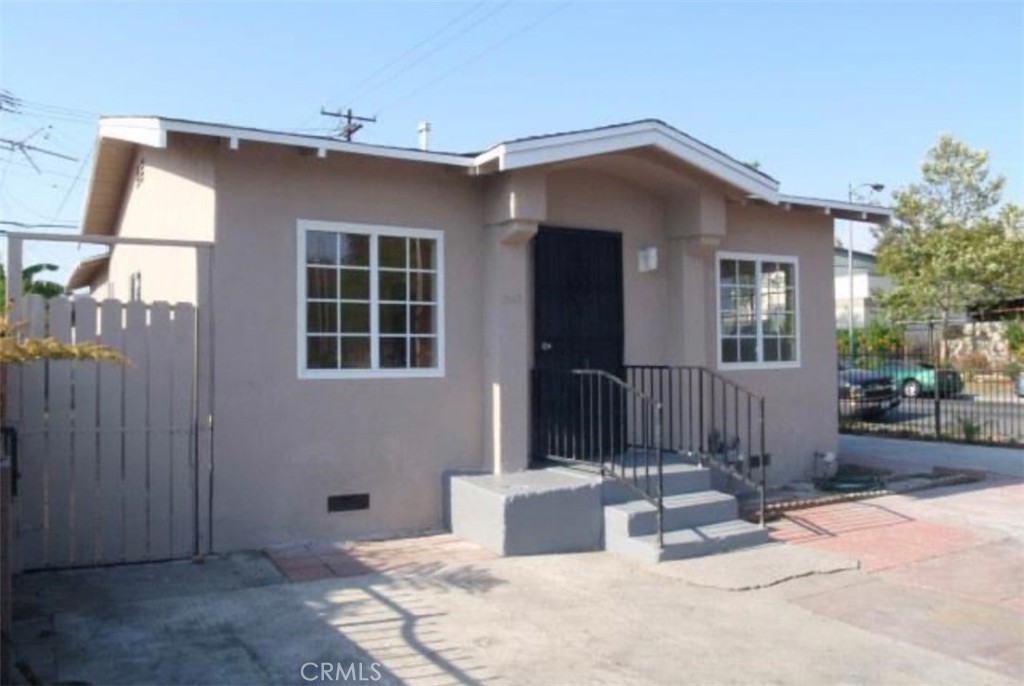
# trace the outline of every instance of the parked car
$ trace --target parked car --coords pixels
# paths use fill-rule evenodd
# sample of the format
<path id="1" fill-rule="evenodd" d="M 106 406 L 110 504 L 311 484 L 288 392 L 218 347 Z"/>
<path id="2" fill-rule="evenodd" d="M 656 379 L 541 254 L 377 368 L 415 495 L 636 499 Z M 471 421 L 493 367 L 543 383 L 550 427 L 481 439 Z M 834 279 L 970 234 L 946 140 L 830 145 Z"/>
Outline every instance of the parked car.
<path id="1" fill-rule="evenodd" d="M 885 361 L 876 368 L 879 373 L 891 377 L 894 383 L 901 391 L 903 396 L 907 398 L 916 398 L 926 394 L 933 395 L 937 392 L 942 397 L 954 397 L 959 395 L 964 387 L 963 379 L 959 372 L 949 369 L 937 369 L 934 365 L 927 363 L 896 361 Z"/>
<path id="2" fill-rule="evenodd" d="M 1018 396 L 1024 398 L 1024 371 L 1021 371 L 1018 375 L 1016 386 L 1016 391 Z"/>
<path id="3" fill-rule="evenodd" d="M 839 407 L 841 417 L 858 417 L 869 418 L 880 417 L 890 410 L 899 406 L 901 402 L 899 389 L 891 378 L 875 371 L 860 369 L 839 369 Z"/>

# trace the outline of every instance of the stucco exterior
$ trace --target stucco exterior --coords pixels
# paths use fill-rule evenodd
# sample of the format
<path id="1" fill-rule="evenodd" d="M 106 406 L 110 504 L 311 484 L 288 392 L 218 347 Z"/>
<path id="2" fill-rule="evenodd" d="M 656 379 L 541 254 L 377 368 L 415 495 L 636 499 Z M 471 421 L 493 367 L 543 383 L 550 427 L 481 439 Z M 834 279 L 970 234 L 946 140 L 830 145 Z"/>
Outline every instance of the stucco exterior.
<path id="1" fill-rule="evenodd" d="M 746 201 L 744 194 L 709 174 L 648 149 L 540 164 L 522 170 L 471 174 L 462 169 L 418 161 L 310 151 L 267 143 L 231 143 L 175 133 L 160 150 L 139 146 L 133 165 L 144 161 L 145 180 L 129 180 L 118 227 L 125 234 L 214 240 L 210 311 L 213 319 L 213 537 L 216 550 L 233 550 L 307 539 L 340 539 L 442 526 L 443 473 L 452 471 L 517 472 L 529 466 L 529 374 L 532 364 L 532 238 L 542 226 L 614 231 L 622 234 L 626 364 L 686 364 L 718 369 L 716 255 L 722 251 L 791 256 L 799 260 L 799 367 L 722 372 L 729 378 L 766 397 L 770 481 L 778 483 L 807 475 L 814 453 L 837 449 L 832 242 L 832 218 L 823 212 Z M 446 368 L 440 378 L 304 379 L 297 374 L 297 225 L 301 219 L 438 230 L 444 234 L 444 331 Z M 148 249 L 155 259 L 121 246 L 115 250 L 109 274 L 115 297 L 132 271 L 143 272 L 144 299 L 194 299 L 195 257 Z M 369 493 L 368 510 L 328 513 L 328 496 Z M 641 273 L 637 254 L 642 248 L 657 249 L 659 268 Z"/>
<path id="2" fill-rule="evenodd" d="M 215 193 L 214 141 L 191 136 L 176 135 L 165 149 L 141 148 L 135 150 L 123 189 L 123 201 L 116 225 L 115 235 L 137 238 L 174 238 L 184 240 L 209 241 L 214 239 Z M 147 302 L 163 301 L 196 303 L 197 294 L 196 251 L 192 248 L 173 248 L 122 244 L 111 249 L 109 266 L 102 279 L 91 285 L 94 295 L 100 298 L 131 299 L 131 279 L 134 274 L 141 275 L 140 299 Z"/>

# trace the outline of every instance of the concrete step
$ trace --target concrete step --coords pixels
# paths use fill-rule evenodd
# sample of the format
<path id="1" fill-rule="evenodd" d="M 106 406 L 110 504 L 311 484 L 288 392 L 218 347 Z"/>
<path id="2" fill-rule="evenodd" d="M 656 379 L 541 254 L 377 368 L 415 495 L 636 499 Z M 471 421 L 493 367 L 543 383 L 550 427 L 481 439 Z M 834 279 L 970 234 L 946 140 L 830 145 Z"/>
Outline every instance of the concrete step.
<path id="1" fill-rule="evenodd" d="M 639 560 L 651 563 L 709 555 L 770 542 L 767 530 L 742 520 L 736 519 L 709 525 L 668 531 L 664 531 L 664 548 L 659 549 L 656 534 L 634 537 L 608 536 L 606 531 L 606 550 L 629 556 Z"/>
<path id="2" fill-rule="evenodd" d="M 712 486 L 712 473 L 709 468 L 676 462 L 664 464 L 663 471 L 663 483 L 666 495 L 674 495 L 709 490 Z M 608 485 L 605 496 L 604 504 L 614 504 L 629 501 L 636 498 L 636 494 L 628 488 L 617 483 L 615 479 L 608 479 Z M 638 483 L 643 487 L 645 483 L 644 478 L 645 474 L 641 462 L 637 472 Z M 656 468 L 652 465 L 650 476 L 652 483 L 656 478 Z M 625 479 L 632 480 L 632 470 L 627 469 Z M 616 470 L 617 477 L 620 472 Z"/>
<path id="3" fill-rule="evenodd" d="M 738 516 L 738 505 L 735 497 L 713 490 L 668 496 L 663 500 L 664 530 L 675 530 L 709 525 L 733 519 Z M 638 536 L 652 534 L 657 531 L 657 508 L 648 501 L 637 499 L 628 502 L 604 506 L 605 536 Z"/>

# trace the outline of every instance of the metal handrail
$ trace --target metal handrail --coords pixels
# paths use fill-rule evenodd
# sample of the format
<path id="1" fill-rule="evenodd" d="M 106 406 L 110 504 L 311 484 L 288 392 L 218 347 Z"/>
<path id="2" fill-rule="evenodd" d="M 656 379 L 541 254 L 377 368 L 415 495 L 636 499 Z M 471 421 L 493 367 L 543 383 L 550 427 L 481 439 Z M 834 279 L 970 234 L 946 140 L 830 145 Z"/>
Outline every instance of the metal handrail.
<path id="1" fill-rule="evenodd" d="M 758 491 L 760 524 L 765 526 L 766 486 L 766 468 L 771 456 L 766 452 L 765 398 L 717 372 L 706 367 L 679 365 L 626 365 L 623 372 L 627 383 L 661 402 L 667 409 L 668 424 L 663 435 L 666 449 L 687 456 L 695 456 L 699 463 L 712 466 Z M 757 468 L 756 478 L 750 473 Z"/>
<path id="2" fill-rule="evenodd" d="M 589 464 L 598 467 L 602 476 L 612 478 L 625 485 L 656 508 L 658 546 L 663 546 L 664 490 L 663 404 L 659 400 L 638 390 L 618 376 L 600 369 L 534 369 L 532 375 L 533 436 L 532 449 L 534 457 L 560 462 Z"/>

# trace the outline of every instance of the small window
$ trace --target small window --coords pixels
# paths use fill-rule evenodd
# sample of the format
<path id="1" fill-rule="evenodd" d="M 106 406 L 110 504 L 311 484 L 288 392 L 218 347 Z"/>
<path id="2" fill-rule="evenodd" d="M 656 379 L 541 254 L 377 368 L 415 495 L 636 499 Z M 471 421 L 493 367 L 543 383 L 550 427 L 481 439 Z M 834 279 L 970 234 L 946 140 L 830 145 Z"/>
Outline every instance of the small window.
<path id="1" fill-rule="evenodd" d="M 303 377 L 349 378 L 376 377 L 443 376 L 443 235 L 440 231 L 305 221 L 300 221 L 298 242 L 299 268 L 299 374 Z"/>
<path id="2" fill-rule="evenodd" d="M 723 367 L 740 368 L 745 367 L 768 368 L 799 367 L 798 276 L 798 263 L 796 257 L 758 256 L 728 253 L 719 253 L 717 274 L 718 304 L 719 365 Z"/>
<path id="3" fill-rule="evenodd" d="M 131 274 L 129 278 L 129 297 L 130 301 L 141 301 L 142 297 L 142 273 L 137 271 Z"/>

